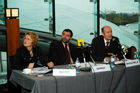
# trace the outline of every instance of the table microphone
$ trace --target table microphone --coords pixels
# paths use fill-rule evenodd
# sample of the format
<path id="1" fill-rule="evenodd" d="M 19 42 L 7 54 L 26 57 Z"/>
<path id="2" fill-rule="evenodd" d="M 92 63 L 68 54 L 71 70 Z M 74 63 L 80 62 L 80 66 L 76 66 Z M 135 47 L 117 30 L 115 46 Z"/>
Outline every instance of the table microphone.
<path id="1" fill-rule="evenodd" d="M 79 42 L 79 43 L 82 53 L 83 60 L 85 64 L 85 67 L 81 67 L 80 70 L 83 71 L 90 71 L 91 70 L 91 66 L 87 61 L 86 63 L 85 56 L 83 49 L 84 49 L 83 42 Z M 87 62 L 90 66 L 90 67 L 87 66 Z"/>
<path id="2" fill-rule="evenodd" d="M 90 57 L 92 62 L 93 62 L 96 67 L 96 63 L 91 54 L 92 54 L 91 48 L 90 50 L 88 45 L 89 55 Z"/>
<path id="3" fill-rule="evenodd" d="M 112 41 L 118 45 L 118 48 L 121 48 L 121 53 L 123 56 L 126 61 L 127 59 L 127 57 L 126 59 L 125 54 L 122 49 L 121 46 L 120 42 L 115 38 L 112 38 Z"/>
<path id="4" fill-rule="evenodd" d="M 92 70 L 93 73 L 94 70 L 91 64 L 89 63 L 91 62 L 86 62 L 86 60 L 83 61 L 85 62 L 83 63 L 87 64 L 88 63 L 90 67 L 87 67 L 87 65 L 84 66 L 86 67 L 79 69 L 83 71 L 88 71 Z M 87 47 L 89 52 L 88 52 L 92 62 L 92 64 L 93 62 L 95 66 L 96 64 L 93 58 L 90 53 L 91 53 L 91 50 L 89 48 L 89 44 Z M 83 54 L 83 58 L 85 59 L 85 57 L 84 52 Z"/>

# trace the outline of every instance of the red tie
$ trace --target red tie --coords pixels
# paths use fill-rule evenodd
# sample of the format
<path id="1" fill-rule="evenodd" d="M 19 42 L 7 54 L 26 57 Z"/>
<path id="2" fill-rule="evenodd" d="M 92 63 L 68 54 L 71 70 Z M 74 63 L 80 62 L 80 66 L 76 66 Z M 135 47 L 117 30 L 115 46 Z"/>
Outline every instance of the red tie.
<path id="1" fill-rule="evenodd" d="M 68 49 L 67 44 L 65 44 L 66 56 L 66 64 L 70 64 L 71 60 L 70 62 L 70 54 Z"/>
<path id="2" fill-rule="evenodd" d="M 109 42 L 106 42 L 106 48 L 107 50 L 109 46 Z"/>

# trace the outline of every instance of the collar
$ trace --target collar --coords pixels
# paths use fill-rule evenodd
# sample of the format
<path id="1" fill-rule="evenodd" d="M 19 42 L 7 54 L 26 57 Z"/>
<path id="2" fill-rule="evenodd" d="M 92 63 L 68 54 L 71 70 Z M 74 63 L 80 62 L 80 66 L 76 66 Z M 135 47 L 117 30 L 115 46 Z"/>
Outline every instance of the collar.
<path id="1" fill-rule="evenodd" d="M 105 42 L 110 42 L 110 40 L 107 41 L 104 37 L 104 42 L 107 43 Z"/>
<path id="2" fill-rule="evenodd" d="M 69 43 L 64 43 L 62 40 L 63 47 L 64 46 L 65 48 L 65 44 L 67 44 L 69 47 Z"/>

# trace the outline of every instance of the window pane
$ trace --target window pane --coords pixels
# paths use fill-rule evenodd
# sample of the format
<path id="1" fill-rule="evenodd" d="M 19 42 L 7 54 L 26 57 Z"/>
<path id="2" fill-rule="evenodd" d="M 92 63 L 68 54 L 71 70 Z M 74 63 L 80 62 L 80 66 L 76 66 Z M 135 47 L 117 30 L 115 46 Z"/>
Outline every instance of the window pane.
<path id="1" fill-rule="evenodd" d="M 45 0 L 9 0 L 8 3 L 8 8 L 19 8 L 19 13 L 20 23 L 20 27 L 25 28 L 32 29 L 40 31 L 49 32 L 49 3 L 44 1 Z"/>
<path id="2" fill-rule="evenodd" d="M 113 31 L 113 35 L 119 37 L 121 44 L 122 44 L 126 45 L 130 47 L 130 46 L 134 46 L 138 49 L 136 50 L 140 50 L 139 46 L 140 44 L 138 41 L 139 40 L 138 35 L 139 30 L 138 26 L 140 21 L 139 20 L 139 3 L 134 1 L 137 1 L 135 0 L 109 0 L 103 1 L 105 0 L 100 0 L 100 23 L 101 23 L 100 27 L 103 27 L 104 25 L 108 25 L 112 27 Z"/>
<path id="3" fill-rule="evenodd" d="M 56 0 L 56 7 L 55 5 L 56 9 L 56 32 L 57 34 L 61 34 L 63 30 L 67 28 L 71 29 L 74 33 L 74 38 L 77 39 L 84 39 L 86 42 L 91 43 L 92 38 L 94 38 L 94 35 L 91 35 L 96 31 L 94 27 L 94 24 L 97 24 L 97 22 L 94 23 L 94 3 L 89 0 Z"/>
<path id="4" fill-rule="evenodd" d="M 4 14 L 5 14 L 4 7 L 4 0 L 0 0 L 0 25 L 5 25 L 5 21 Z"/>
<path id="5" fill-rule="evenodd" d="M 0 0 L 0 85 L 3 84 L 7 83 L 7 59 L 6 55 L 7 57 L 6 52 L 2 52 L 5 51 L 6 51 L 6 34 L 4 30 L 2 29 L 5 29 L 5 15 L 4 17 L 5 13 L 5 8 L 4 10 L 5 6 L 5 0 Z"/>

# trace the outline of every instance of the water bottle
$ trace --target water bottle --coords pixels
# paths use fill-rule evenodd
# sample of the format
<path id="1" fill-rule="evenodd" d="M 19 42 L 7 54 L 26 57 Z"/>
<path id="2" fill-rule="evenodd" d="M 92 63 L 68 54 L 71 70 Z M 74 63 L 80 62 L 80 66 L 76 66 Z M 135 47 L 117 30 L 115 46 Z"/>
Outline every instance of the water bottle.
<path id="1" fill-rule="evenodd" d="M 134 52 L 134 59 L 137 59 L 137 52 Z"/>
<path id="2" fill-rule="evenodd" d="M 76 73 L 79 74 L 80 72 L 80 68 L 79 70 L 80 64 L 79 59 L 77 57 L 75 64 L 76 69 Z"/>
<path id="3" fill-rule="evenodd" d="M 114 65 L 115 59 L 113 55 L 112 55 L 110 60 L 110 64 L 111 68 L 115 68 L 116 67 L 115 63 Z"/>

